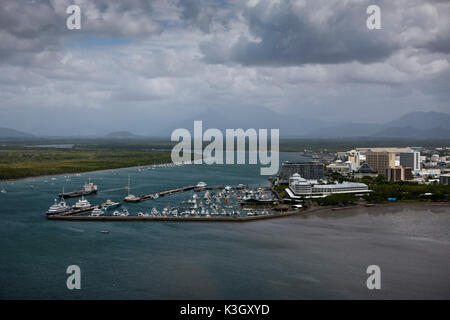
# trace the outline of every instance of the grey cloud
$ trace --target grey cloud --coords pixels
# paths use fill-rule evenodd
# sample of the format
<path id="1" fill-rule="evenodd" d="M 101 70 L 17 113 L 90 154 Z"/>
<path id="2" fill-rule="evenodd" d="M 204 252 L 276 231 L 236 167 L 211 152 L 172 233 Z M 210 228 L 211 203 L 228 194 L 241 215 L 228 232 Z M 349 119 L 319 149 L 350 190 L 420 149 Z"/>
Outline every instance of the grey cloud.
<path id="1" fill-rule="evenodd" d="M 70 39 L 73 35 L 78 34 L 118 37 L 144 37 L 162 32 L 161 26 L 152 17 L 152 1 L 140 0 L 131 0 L 127 1 L 111 0 L 81 1 L 76 2 L 81 7 L 82 21 L 82 29 L 78 31 L 71 31 L 66 29 L 66 20 L 68 16 L 65 9 L 75 2 L 66 0 L 2 0 L 0 7 L 0 58 L 3 63 L 7 61 L 13 64 L 25 64 L 30 61 L 30 56 L 46 51 L 54 51 L 62 49 L 63 39 Z"/>
<path id="2" fill-rule="evenodd" d="M 382 30 L 369 30 L 366 26 L 366 8 L 370 3 L 366 1 L 312 1 L 300 2 L 285 0 L 275 1 L 261 0 L 255 6 L 242 9 L 249 28 L 249 35 L 241 35 L 236 42 L 227 42 L 217 38 L 201 43 L 200 47 L 207 63 L 235 63 L 252 66 L 287 66 L 313 63 L 324 64 L 335 64 L 356 61 L 363 63 L 370 63 L 384 60 L 397 51 L 409 46 L 448 53 L 450 32 L 447 23 L 436 24 L 434 31 L 428 31 L 429 24 L 433 22 L 433 15 L 420 16 L 423 10 L 426 14 L 429 8 L 422 8 L 423 1 L 377 1 L 381 8 Z M 448 4 L 439 4 L 441 19 L 446 19 L 445 14 L 450 12 Z M 419 30 L 426 41 L 413 38 L 414 28 Z M 430 38 L 434 38 L 433 42 L 428 43 Z M 396 23 L 399 18 L 402 24 Z"/>

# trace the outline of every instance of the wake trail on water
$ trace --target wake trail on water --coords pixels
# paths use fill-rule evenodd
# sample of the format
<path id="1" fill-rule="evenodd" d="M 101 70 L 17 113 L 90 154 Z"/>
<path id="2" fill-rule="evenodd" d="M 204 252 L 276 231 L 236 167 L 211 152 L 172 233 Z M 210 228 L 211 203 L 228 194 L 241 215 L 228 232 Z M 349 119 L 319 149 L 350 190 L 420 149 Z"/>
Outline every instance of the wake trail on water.
<path id="1" fill-rule="evenodd" d="M 112 188 L 114 189 L 109 189 L 100 191 L 98 192 L 99 194 L 113 191 L 125 190 L 125 188 Z"/>

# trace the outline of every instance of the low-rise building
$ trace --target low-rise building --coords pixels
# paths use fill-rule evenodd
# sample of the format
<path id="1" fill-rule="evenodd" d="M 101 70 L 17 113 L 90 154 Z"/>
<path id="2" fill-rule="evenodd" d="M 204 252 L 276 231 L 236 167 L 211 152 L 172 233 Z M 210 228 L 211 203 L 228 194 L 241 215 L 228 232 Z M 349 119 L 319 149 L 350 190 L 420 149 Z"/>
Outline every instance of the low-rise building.
<path id="1" fill-rule="evenodd" d="M 327 166 L 327 169 L 333 172 L 337 172 L 343 174 L 347 174 L 352 171 L 352 167 L 351 163 L 345 162 L 339 160 L 337 161 L 332 163 Z"/>
<path id="2" fill-rule="evenodd" d="M 332 194 L 353 193 L 365 193 L 370 192 L 367 185 L 362 183 L 347 182 L 331 184 L 317 184 L 313 181 L 302 178 L 299 174 L 294 174 L 289 180 L 289 187 L 292 192 L 297 196 L 303 196 L 307 197 L 316 196 L 324 196 Z"/>
<path id="3" fill-rule="evenodd" d="M 365 176 L 374 177 L 378 176 L 378 175 L 375 170 L 372 169 L 367 163 L 363 163 L 354 175 L 357 178 L 361 178 Z"/>

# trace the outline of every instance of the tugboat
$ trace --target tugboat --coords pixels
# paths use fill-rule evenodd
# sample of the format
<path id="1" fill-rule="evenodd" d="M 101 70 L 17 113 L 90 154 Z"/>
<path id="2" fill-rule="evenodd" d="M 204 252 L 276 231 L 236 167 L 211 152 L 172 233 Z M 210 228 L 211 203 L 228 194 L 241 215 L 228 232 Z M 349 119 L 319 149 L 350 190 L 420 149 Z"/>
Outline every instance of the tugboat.
<path id="1" fill-rule="evenodd" d="M 65 193 L 63 192 L 59 194 L 59 197 L 63 197 L 70 198 L 77 197 L 85 195 L 96 194 L 98 190 L 98 188 L 89 178 L 89 182 L 84 185 L 82 189 L 83 190 L 75 190 L 71 192 Z"/>

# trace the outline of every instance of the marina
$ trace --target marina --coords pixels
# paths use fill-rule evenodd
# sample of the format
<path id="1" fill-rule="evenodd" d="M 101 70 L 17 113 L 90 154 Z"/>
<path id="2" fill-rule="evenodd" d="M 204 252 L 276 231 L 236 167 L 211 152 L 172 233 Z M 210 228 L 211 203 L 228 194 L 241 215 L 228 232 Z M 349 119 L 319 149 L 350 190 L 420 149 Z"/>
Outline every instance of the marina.
<path id="1" fill-rule="evenodd" d="M 123 208 L 121 212 L 116 210 L 112 214 L 107 212 L 107 208 L 116 208 L 122 204 L 109 200 L 99 205 L 93 205 L 83 197 L 71 207 L 66 205 L 63 197 L 59 204 L 56 200 L 47 212 L 47 218 L 52 219 L 72 220 L 115 221 L 133 220 L 148 221 L 250 221 L 264 218 L 285 216 L 286 212 L 282 214 L 276 198 L 273 198 L 271 188 L 261 187 L 250 189 L 241 184 L 234 186 L 227 186 L 221 185 L 209 187 L 203 182 L 196 185 L 175 188 L 146 196 L 136 197 L 130 194 L 128 189 L 128 194 L 125 198 L 125 202 L 136 203 L 140 199 L 155 199 L 189 191 L 194 191 L 189 199 L 184 198 L 173 205 L 169 204 L 160 211 L 154 207 L 146 212 L 130 213 L 127 208 Z"/>

